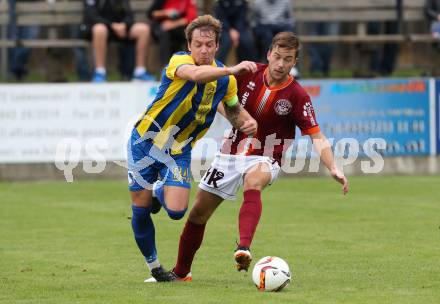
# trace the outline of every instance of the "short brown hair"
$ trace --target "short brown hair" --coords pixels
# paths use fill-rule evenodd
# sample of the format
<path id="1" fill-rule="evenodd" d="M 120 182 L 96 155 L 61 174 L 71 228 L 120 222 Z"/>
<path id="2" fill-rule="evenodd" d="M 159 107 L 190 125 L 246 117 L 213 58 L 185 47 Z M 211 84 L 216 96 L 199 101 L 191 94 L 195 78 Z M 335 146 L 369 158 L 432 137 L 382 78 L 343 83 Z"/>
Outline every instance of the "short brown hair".
<path id="1" fill-rule="evenodd" d="M 290 50 L 294 49 L 296 52 L 297 57 L 300 47 L 300 43 L 298 38 L 294 33 L 290 32 L 280 32 L 273 37 L 269 50 L 272 51 L 273 48 L 278 47 L 282 48 L 286 48 Z"/>
<path id="2" fill-rule="evenodd" d="M 211 31 L 215 33 L 216 38 L 215 39 L 217 44 L 219 42 L 220 34 L 222 29 L 222 25 L 220 21 L 212 16 L 210 15 L 202 15 L 193 20 L 186 28 L 185 31 L 186 38 L 189 43 L 191 44 L 193 31 L 196 29 Z"/>

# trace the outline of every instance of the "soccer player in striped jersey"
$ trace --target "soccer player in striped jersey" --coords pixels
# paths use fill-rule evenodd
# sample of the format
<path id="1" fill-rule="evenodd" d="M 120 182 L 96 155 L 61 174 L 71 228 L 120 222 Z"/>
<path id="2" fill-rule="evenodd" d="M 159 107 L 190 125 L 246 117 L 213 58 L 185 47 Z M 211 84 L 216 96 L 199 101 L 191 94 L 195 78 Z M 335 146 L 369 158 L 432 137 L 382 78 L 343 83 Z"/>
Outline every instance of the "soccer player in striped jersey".
<path id="1" fill-rule="evenodd" d="M 136 242 L 152 274 L 152 281 L 170 281 L 170 273 L 159 264 L 155 242 L 155 230 L 151 214 L 159 211 L 161 206 L 166 210 L 170 218 L 178 220 L 183 217 L 187 209 L 190 191 L 190 172 L 191 150 L 195 143 L 206 133 L 214 118 L 219 104 L 224 104 L 226 116 L 232 124 L 246 134 L 255 134 L 257 123 L 243 108 L 238 101 L 236 80 L 234 76 L 244 72 L 256 72 L 255 62 L 242 62 L 232 67 L 226 67 L 220 62 L 213 59 L 218 48 L 221 23 L 211 16 L 205 15 L 197 18 L 187 26 L 186 31 L 189 52 L 180 52 L 173 55 L 163 72 L 160 87 L 155 98 L 135 125 L 127 148 L 129 189 L 132 201 L 132 226 Z M 156 205 L 152 206 L 153 199 Z M 155 181 L 157 186 L 153 188 Z"/>
<path id="2" fill-rule="evenodd" d="M 261 191 L 276 179 L 280 170 L 282 154 L 292 143 L 295 136 L 295 126 L 299 127 L 303 135 L 309 135 L 324 164 L 328 169 L 332 177 L 341 184 L 344 195 L 348 190 L 348 182 L 345 176 L 337 169 L 329 142 L 321 132 L 316 119 L 310 97 L 297 81 L 290 76 L 289 72 L 296 63 L 299 46 L 298 38 L 292 32 L 281 32 L 274 37 L 267 55 L 268 65 L 258 64 L 257 70 L 237 77 L 239 100 L 247 111 L 258 121 L 258 131 L 252 136 L 234 128 L 230 136 L 200 182 L 194 205 L 181 235 L 177 263 L 172 273 L 176 275 L 175 280 L 187 279 L 190 275 L 190 270 L 193 259 L 202 241 L 206 223 L 219 205 L 226 199 L 234 200 L 239 187 L 243 186 L 243 201 L 239 214 L 239 229 L 240 241 L 234 254 L 237 270 L 248 270 L 251 260 L 250 246 L 262 212 Z"/>

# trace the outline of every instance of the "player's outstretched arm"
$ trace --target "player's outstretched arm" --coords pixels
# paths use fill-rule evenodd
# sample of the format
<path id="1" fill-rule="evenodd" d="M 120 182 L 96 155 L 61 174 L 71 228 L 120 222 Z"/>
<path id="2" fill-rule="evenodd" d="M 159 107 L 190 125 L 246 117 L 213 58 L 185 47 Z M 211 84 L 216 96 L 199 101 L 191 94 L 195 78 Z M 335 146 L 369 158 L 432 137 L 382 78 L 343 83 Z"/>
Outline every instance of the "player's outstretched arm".
<path id="1" fill-rule="evenodd" d="M 209 82 L 214 81 L 224 76 L 231 75 L 237 75 L 249 72 L 256 72 L 257 68 L 256 63 L 248 61 L 244 61 L 232 67 L 217 67 L 209 65 L 182 65 L 177 69 L 176 74 L 179 78 L 199 83 L 205 83 Z"/>
<path id="2" fill-rule="evenodd" d="M 220 103 L 218 107 L 218 112 L 224 116 L 231 123 L 233 127 L 246 134 L 247 135 L 252 135 L 256 133 L 258 125 L 255 119 L 238 103 L 233 106 L 228 106 Z"/>
<path id="3" fill-rule="evenodd" d="M 257 66 L 255 62 L 251 61 L 243 61 L 238 64 L 229 68 L 231 73 L 229 74 L 234 75 L 239 75 L 247 73 L 255 73 L 257 70 Z"/>
<path id="4" fill-rule="evenodd" d="M 349 188 L 348 180 L 340 170 L 336 166 L 333 153 L 330 144 L 325 136 L 320 132 L 310 135 L 311 139 L 312 139 L 313 145 L 320 156 L 321 160 L 328 169 L 332 177 L 338 182 L 342 185 L 343 194 L 346 194 L 348 192 Z"/>

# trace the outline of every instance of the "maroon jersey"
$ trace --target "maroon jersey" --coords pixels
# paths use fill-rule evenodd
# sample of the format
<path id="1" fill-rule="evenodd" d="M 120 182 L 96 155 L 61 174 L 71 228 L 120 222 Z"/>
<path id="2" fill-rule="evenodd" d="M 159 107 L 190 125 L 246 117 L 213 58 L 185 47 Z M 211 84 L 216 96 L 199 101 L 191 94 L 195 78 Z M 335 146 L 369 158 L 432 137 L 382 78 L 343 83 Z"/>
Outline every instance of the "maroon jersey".
<path id="1" fill-rule="evenodd" d="M 229 137 L 222 146 L 221 152 L 226 154 L 261 155 L 272 157 L 280 163 L 283 152 L 291 145 L 295 136 L 295 126 L 298 126 L 301 131 L 302 135 L 318 133 L 320 130 L 316 120 L 314 110 L 309 96 L 296 80 L 289 76 L 288 80 L 284 83 L 275 87 L 269 87 L 266 81 L 266 73 L 268 73 L 268 65 L 258 64 L 258 69 L 256 73 L 249 73 L 237 77 L 238 95 L 240 102 L 250 114 L 258 123 L 258 129 L 256 134 L 251 138 L 234 128 Z"/>

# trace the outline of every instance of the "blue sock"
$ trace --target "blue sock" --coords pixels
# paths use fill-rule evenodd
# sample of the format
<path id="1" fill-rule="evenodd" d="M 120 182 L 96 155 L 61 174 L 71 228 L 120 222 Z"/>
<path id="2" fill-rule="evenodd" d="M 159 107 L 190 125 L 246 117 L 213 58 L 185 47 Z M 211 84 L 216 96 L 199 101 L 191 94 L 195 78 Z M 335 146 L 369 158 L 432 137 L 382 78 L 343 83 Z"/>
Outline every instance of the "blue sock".
<path id="1" fill-rule="evenodd" d="M 148 263 L 151 263 L 157 260 L 157 253 L 155 243 L 155 230 L 153 222 L 151 218 L 150 213 L 151 207 L 144 208 L 132 205 L 132 227 L 134 234 L 135 239 L 138 247 Z"/>
<path id="2" fill-rule="evenodd" d="M 171 210 L 165 207 L 165 209 L 167 212 L 169 217 L 174 220 L 180 220 L 185 215 L 187 208 L 186 208 L 182 210 L 177 211 Z"/>
<path id="3" fill-rule="evenodd" d="M 166 205 L 164 197 L 164 183 L 158 183 L 154 190 L 156 198 L 157 198 L 162 206 L 167 212 L 170 218 L 174 220 L 180 220 L 185 215 L 187 208 L 184 209 L 179 211 L 170 210 Z"/>

